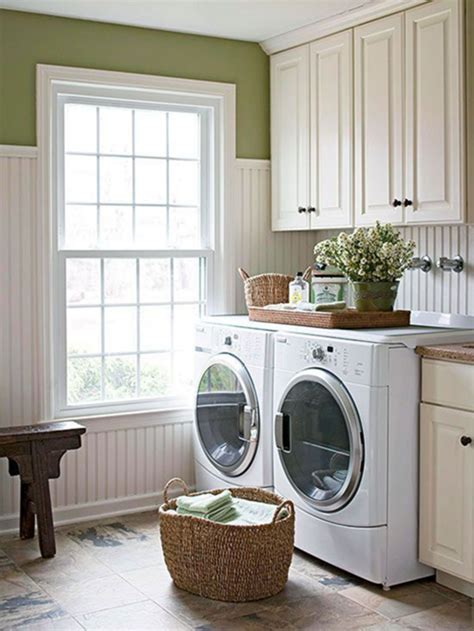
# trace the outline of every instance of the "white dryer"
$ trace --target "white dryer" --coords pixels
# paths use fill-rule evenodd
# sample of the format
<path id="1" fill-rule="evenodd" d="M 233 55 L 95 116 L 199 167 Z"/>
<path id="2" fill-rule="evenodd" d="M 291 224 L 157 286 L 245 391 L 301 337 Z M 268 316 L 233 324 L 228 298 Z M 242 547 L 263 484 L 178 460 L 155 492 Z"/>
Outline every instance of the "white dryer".
<path id="1" fill-rule="evenodd" d="M 217 317 L 215 322 L 201 321 L 196 326 L 196 388 L 194 430 L 194 449 L 196 488 L 200 490 L 232 486 L 273 487 L 272 454 L 272 435 L 273 353 L 272 334 L 266 331 L 221 325 Z"/>
<path id="2" fill-rule="evenodd" d="M 418 422 L 420 362 L 412 347 L 423 340 L 423 330 L 430 342 L 447 338 L 446 342 L 474 339 L 474 331 L 437 330 L 411 327 L 392 331 L 342 331 L 296 334 L 286 331 L 275 332 L 274 383 L 274 491 L 294 501 L 296 508 L 295 546 L 314 556 L 372 582 L 390 586 L 430 575 L 434 571 L 418 562 Z"/>

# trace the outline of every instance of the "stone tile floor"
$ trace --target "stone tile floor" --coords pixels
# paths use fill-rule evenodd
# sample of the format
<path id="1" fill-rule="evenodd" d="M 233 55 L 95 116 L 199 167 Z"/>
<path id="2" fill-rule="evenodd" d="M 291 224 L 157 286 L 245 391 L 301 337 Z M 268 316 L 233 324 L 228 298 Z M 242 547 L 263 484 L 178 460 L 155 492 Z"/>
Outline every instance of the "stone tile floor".
<path id="1" fill-rule="evenodd" d="M 16 629 L 47 631 L 97 629 L 140 631 L 145 629 L 210 631 L 215 630 L 294 629 L 397 631 L 408 630 L 445 631 L 474 629 L 474 608 L 471 600 L 428 580 L 397 587 L 387 592 L 299 552 L 295 553 L 288 584 L 283 592 L 269 599 L 249 603 L 231 604 L 204 599 L 180 590 L 173 585 L 165 566 L 158 538 L 156 511 L 141 514 L 57 528 L 57 557 L 46 561 L 40 557 L 36 540 L 20 541 L 13 535 L 0 538 L 0 629 Z"/>

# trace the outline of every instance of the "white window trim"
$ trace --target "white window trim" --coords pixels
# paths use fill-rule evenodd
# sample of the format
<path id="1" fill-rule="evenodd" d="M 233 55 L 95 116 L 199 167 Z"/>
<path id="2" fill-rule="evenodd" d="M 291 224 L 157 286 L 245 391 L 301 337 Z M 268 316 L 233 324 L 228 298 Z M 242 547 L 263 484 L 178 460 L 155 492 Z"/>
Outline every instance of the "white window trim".
<path id="1" fill-rule="evenodd" d="M 215 205 L 212 230 L 213 238 L 213 264 L 209 272 L 209 284 L 213 289 L 212 295 L 208 296 L 208 313 L 231 313 L 235 310 L 234 233 L 232 208 L 235 155 L 236 87 L 231 84 L 127 73 L 58 66 L 37 65 L 37 113 L 39 210 L 40 214 L 38 241 L 40 245 L 38 275 L 38 286 L 40 302 L 40 346 L 41 420 L 60 416 L 55 409 L 55 370 L 54 327 L 56 306 L 53 302 L 54 291 L 53 252 L 56 236 L 54 171 L 56 162 L 53 121 L 57 93 L 80 90 L 82 94 L 93 94 L 99 86 L 102 92 L 109 87 L 115 97 L 122 89 L 129 95 L 132 91 L 139 98 L 163 100 L 164 96 L 172 96 L 174 102 L 179 101 L 180 96 L 192 96 L 198 101 L 213 108 L 215 136 L 214 141 L 216 155 L 215 188 Z M 160 409 L 176 407 L 176 400 L 165 398 Z M 130 414 L 135 413 L 131 403 Z M 110 410 L 112 417 L 117 414 Z"/>

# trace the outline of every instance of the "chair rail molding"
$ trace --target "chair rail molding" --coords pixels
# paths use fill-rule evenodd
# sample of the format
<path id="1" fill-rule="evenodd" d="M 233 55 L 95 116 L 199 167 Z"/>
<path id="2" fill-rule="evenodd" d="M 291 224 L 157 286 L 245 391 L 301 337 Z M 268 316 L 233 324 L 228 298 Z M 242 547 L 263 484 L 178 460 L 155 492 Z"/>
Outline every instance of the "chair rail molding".
<path id="1" fill-rule="evenodd" d="M 362 2 L 360 6 L 355 8 L 272 37 L 260 42 L 262 49 L 269 55 L 310 42 L 359 25 L 394 13 L 398 13 L 432 0 L 374 0 L 370 2 Z"/>
<path id="2" fill-rule="evenodd" d="M 14 145 L 0 145 L 0 158 L 4 157 L 15 158 L 37 158 L 37 147 L 30 146 Z"/>

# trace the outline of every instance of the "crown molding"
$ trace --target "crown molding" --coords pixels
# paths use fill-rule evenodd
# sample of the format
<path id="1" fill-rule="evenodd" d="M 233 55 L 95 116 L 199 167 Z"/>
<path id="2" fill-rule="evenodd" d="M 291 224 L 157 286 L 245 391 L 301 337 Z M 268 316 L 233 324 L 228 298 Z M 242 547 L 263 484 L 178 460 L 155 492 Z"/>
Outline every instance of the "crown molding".
<path id="1" fill-rule="evenodd" d="M 261 48 L 269 55 L 310 42 L 335 33 L 388 15 L 392 13 L 399 12 L 427 2 L 432 0 L 374 0 L 369 4 L 365 4 L 355 9 L 318 21 L 270 38 L 260 42 Z"/>

